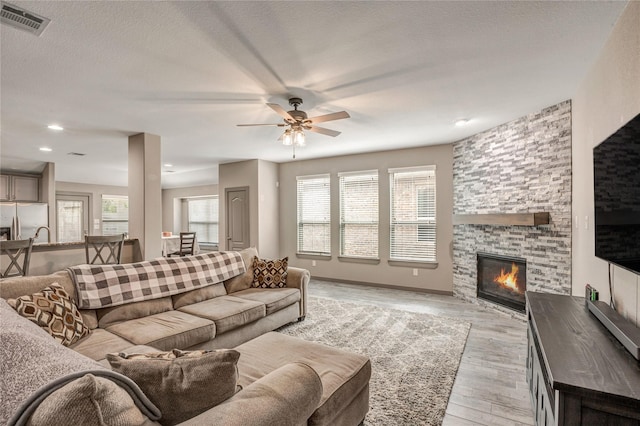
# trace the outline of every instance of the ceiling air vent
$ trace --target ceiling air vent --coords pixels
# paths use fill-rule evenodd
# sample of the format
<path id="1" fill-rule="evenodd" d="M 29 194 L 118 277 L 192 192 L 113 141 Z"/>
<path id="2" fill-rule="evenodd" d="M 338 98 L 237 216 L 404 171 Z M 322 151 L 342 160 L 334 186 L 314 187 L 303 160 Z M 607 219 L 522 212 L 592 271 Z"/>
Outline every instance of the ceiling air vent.
<path id="1" fill-rule="evenodd" d="M 83 153 L 74 152 L 70 152 L 66 155 L 75 156 L 84 156 L 87 154 Z"/>
<path id="2" fill-rule="evenodd" d="M 29 32 L 38 36 L 39 37 L 51 20 L 5 2 L 1 2 L 2 7 L 1 12 L 1 22 L 22 30 Z"/>

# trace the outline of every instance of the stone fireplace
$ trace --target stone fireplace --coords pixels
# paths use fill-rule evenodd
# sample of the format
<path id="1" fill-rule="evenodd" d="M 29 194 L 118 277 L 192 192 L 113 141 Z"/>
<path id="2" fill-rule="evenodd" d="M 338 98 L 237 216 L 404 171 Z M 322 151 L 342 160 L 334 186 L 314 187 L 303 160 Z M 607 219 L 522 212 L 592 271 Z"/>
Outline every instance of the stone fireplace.
<path id="1" fill-rule="evenodd" d="M 526 259 L 516 257 L 502 256 L 484 253 L 477 253 L 477 298 L 487 300 L 502 305 L 520 312 L 525 312 L 526 272 Z"/>
<path id="2" fill-rule="evenodd" d="M 515 262 L 522 279 L 526 282 L 526 291 L 566 294 L 571 293 L 571 101 L 565 101 L 454 143 L 453 182 L 454 199 L 453 254 L 453 292 L 455 296 L 513 316 L 521 317 L 524 288 L 518 287 L 518 307 L 495 302 L 496 297 L 502 302 L 505 291 L 494 287 L 479 275 L 478 253 L 488 253 L 499 256 L 526 259 L 526 266 Z M 495 216 L 529 214 L 534 216 L 539 212 L 549 213 L 547 223 L 491 220 L 480 222 L 471 221 L 455 223 L 455 216 L 481 216 L 491 219 Z M 513 261 L 504 265 L 505 273 L 511 273 Z M 496 273 L 501 273 L 502 265 Z"/>

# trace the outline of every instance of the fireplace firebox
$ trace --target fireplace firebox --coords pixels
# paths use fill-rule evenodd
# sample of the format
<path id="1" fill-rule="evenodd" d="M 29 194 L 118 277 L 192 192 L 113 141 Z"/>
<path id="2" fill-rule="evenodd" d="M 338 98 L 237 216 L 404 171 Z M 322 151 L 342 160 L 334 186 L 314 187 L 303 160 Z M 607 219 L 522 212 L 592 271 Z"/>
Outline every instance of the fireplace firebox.
<path id="1" fill-rule="evenodd" d="M 477 298 L 484 299 L 496 303 L 521 312 L 525 312 L 526 272 L 526 260 L 522 258 L 494 255 L 495 254 L 477 253 Z"/>

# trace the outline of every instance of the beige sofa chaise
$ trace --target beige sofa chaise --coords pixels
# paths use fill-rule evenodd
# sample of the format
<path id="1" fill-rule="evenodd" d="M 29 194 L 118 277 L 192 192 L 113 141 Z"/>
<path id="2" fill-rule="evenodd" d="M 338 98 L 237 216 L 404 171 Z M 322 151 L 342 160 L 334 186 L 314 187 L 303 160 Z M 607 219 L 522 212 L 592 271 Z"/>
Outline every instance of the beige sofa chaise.
<path id="1" fill-rule="evenodd" d="M 183 424 L 267 425 L 271 424 L 356 425 L 362 422 L 368 410 L 368 384 L 371 371 L 370 362 L 366 357 L 294 338 L 270 331 L 305 317 L 309 271 L 289 266 L 285 288 L 250 288 L 253 279 L 252 260 L 257 254 L 254 248 L 240 252 L 247 269 L 245 273 L 205 287 L 170 296 L 99 309 L 80 309 L 83 319 L 92 331 L 90 335 L 71 345 L 70 349 L 105 366 L 109 365 L 105 358 L 107 353 L 166 351 L 175 348 L 186 350 L 234 348 L 242 354 L 238 362 L 239 382 L 243 389 L 227 401 L 195 417 Z M 46 276 L 13 278 L 0 281 L 0 298 L 9 299 L 37 292 L 57 281 L 73 297 L 77 297 L 75 286 L 69 273 L 62 271 Z M 311 407 L 290 407 L 301 402 Z"/>

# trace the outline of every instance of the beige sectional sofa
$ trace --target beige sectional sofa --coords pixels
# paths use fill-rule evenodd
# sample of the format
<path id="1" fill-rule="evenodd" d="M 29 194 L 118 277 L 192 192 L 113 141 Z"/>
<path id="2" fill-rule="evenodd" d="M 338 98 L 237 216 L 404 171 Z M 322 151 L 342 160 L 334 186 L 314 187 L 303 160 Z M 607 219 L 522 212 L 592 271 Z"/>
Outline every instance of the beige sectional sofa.
<path id="1" fill-rule="evenodd" d="M 184 424 L 267 425 L 271 424 L 356 425 L 362 421 L 368 409 L 368 384 L 371 371 L 369 360 L 363 356 L 269 332 L 294 321 L 303 320 L 306 314 L 307 287 L 310 277 L 307 270 L 289 267 L 285 288 L 251 288 L 253 271 L 250 266 L 257 253 L 254 248 L 240 251 L 247 270 L 244 274 L 201 288 L 165 297 L 98 309 L 80 310 L 85 323 L 92 331 L 90 335 L 71 345 L 70 349 L 108 367 L 107 353 L 166 351 L 175 348 L 186 350 L 236 348 L 241 354 L 238 364 L 239 374 L 238 384 L 244 388 L 230 399 L 192 419 Z M 37 292 L 56 281 L 72 296 L 76 295 L 75 286 L 67 270 L 45 276 L 12 278 L 0 281 L 0 298 L 9 299 Z M 306 401 L 312 407 L 289 407 L 294 402 Z M 265 398 L 264 403 L 258 403 L 261 396 Z M 301 390 L 300 383 L 307 383 Z"/>

